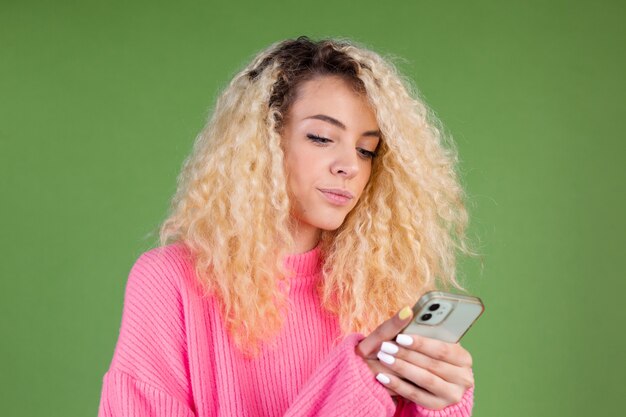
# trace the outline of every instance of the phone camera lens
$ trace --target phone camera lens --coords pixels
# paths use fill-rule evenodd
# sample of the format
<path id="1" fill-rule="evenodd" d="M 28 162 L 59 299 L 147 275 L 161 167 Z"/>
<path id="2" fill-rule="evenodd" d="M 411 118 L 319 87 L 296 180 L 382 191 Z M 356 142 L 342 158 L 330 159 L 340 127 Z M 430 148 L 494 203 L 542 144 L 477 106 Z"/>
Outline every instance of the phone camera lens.
<path id="1" fill-rule="evenodd" d="M 430 313 L 426 313 L 421 316 L 421 320 L 423 321 L 427 321 L 433 316 Z"/>
<path id="2" fill-rule="evenodd" d="M 431 305 L 430 305 L 428 309 L 430 311 L 435 311 L 439 309 L 440 305 L 441 304 L 435 303 Z"/>

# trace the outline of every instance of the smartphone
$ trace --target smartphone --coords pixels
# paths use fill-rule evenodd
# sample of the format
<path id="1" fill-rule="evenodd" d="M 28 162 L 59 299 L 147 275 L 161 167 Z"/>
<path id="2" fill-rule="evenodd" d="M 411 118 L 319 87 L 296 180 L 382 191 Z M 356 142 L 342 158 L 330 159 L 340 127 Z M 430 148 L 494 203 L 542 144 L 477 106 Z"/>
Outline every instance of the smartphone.
<path id="1" fill-rule="evenodd" d="M 481 315 L 485 307 L 479 297 L 461 295 L 438 291 L 431 291 L 424 294 L 413 307 L 413 320 L 400 332 L 407 334 L 416 334 L 452 343 L 457 343 Z"/>

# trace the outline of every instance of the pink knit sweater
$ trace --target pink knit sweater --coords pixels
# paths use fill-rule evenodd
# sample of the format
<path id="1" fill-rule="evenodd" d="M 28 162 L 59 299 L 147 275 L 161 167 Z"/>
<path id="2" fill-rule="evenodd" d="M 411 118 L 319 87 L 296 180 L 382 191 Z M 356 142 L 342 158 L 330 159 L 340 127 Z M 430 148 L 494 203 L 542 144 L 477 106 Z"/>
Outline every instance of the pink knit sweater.
<path id="1" fill-rule="evenodd" d="M 364 337 L 359 334 L 341 335 L 337 319 L 322 308 L 315 290 L 315 283 L 320 277 L 319 249 L 288 257 L 286 263 L 297 272 L 290 289 L 291 307 L 275 348 L 267 347 L 254 359 L 245 358 L 232 344 L 222 323 L 215 299 L 203 297 L 195 276 L 189 254 L 184 246 L 177 244 L 154 249 L 143 254 L 133 266 L 127 282 L 121 327 L 114 355 L 108 371 L 104 376 L 99 411 L 99 417 L 140 417 L 278 416 L 470 416 L 474 390 L 468 390 L 460 403 L 438 411 L 426 409 L 402 399 L 396 408 L 389 394 L 376 380 L 365 362 L 355 354 L 355 345 Z"/>

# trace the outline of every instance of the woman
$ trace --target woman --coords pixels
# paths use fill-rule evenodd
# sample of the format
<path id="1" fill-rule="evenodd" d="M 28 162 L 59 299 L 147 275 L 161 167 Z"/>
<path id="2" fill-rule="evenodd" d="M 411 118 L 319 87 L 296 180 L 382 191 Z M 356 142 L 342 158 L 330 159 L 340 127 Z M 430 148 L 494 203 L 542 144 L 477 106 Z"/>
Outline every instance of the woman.
<path id="1" fill-rule="evenodd" d="M 396 335 L 411 318 L 410 307 L 422 293 L 439 285 L 454 285 L 455 251 L 466 251 L 463 234 L 467 221 L 461 190 L 454 170 L 455 154 L 441 145 L 442 139 L 423 103 L 416 98 L 391 65 L 374 53 L 344 41 L 327 40 L 315 42 L 304 37 L 275 44 L 258 55 L 225 89 L 182 171 L 170 215 L 161 228 L 162 247 L 143 253 L 131 270 L 127 285 L 122 323 L 114 357 L 103 382 L 99 416 L 403 416 L 470 416 L 474 397 L 470 355 L 463 347 L 413 335 Z"/>

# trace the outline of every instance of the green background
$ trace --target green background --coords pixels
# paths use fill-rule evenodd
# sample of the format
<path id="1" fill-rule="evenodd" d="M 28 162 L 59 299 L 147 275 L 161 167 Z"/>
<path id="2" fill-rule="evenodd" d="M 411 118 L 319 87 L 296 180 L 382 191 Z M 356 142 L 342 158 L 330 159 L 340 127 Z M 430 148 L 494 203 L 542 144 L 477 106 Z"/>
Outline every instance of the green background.
<path id="1" fill-rule="evenodd" d="M 624 285 L 625 188 L 626 3 L 621 1 L 325 1 L 305 2 L 18 1 L 0 0 L 0 231 L 1 414 L 9 416 L 85 416 L 97 413 L 102 377 L 109 365 L 118 334 L 126 275 L 137 256 L 155 244 L 158 225 L 164 219 L 179 169 L 222 86 L 259 50 L 280 39 L 301 35 L 350 37 L 382 53 L 404 58 L 397 65 L 412 78 L 458 144 L 472 222 L 470 234 L 483 258 L 463 261 L 460 269 L 471 291 L 484 299 L 488 310 L 463 343 L 474 355 L 477 386 L 474 416 L 597 416 L 622 414 L 617 406 L 626 391 Z"/>

